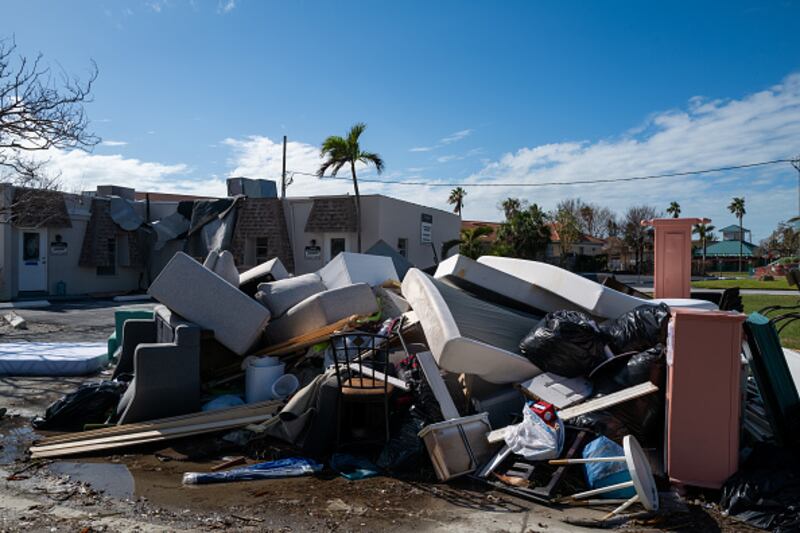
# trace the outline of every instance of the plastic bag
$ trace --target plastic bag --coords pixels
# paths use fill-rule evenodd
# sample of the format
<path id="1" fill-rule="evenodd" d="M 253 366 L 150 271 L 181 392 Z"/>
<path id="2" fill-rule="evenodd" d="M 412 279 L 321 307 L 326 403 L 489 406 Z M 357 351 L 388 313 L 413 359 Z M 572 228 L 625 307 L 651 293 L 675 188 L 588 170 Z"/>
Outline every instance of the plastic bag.
<path id="1" fill-rule="evenodd" d="M 631 477 L 625 461 L 617 462 L 591 462 L 584 465 L 588 485 L 592 489 L 599 488 L 630 481 Z M 584 448 L 582 454 L 582 458 L 619 457 L 624 456 L 624 450 L 622 446 L 604 436 L 600 436 L 587 444 Z M 633 486 L 598 495 L 600 498 L 623 499 L 630 498 L 636 494 Z"/>
<path id="2" fill-rule="evenodd" d="M 782 533 L 795 532 L 800 531 L 800 459 L 795 451 L 766 444 L 759 444 L 744 462 L 739 471 L 730 478 L 723 487 L 720 506 L 727 515 L 756 527 Z"/>
<path id="3" fill-rule="evenodd" d="M 662 303 L 657 306 L 646 304 L 637 307 L 622 315 L 612 322 L 601 326 L 603 332 L 612 351 L 617 354 L 632 351 L 646 350 L 660 343 L 664 344 L 666 340 L 667 328 L 670 315 L 670 309 L 666 304 Z"/>
<path id="4" fill-rule="evenodd" d="M 219 472 L 186 472 L 183 477 L 183 484 L 205 484 L 221 482 L 241 481 L 304 476 L 319 472 L 323 469 L 322 465 L 313 460 L 302 458 L 288 458 L 279 460 L 266 462 Z"/>
<path id="5" fill-rule="evenodd" d="M 330 467 L 342 476 L 351 481 L 361 480 L 379 475 L 378 467 L 365 457 L 353 455 L 348 453 L 334 453 L 330 459 Z"/>
<path id="6" fill-rule="evenodd" d="M 107 380 L 94 383 L 83 384 L 74 392 L 68 394 L 48 406 L 43 417 L 36 417 L 31 423 L 36 429 L 64 431 L 81 431 L 86 424 L 104 424 L 114 412 L 122 396 L 129 385 L 123 382 Z"/>
<path id="7" fill-rule="evenodd" d="M 523 409 L 523 422 L 506 430 L 505 441 L 513 453 L 521 455 L 526 459 L 531 461 L 552 459 L 559 456 L 563 448 L 565 437 L 564 425 L 558 418 L 554 427 L 549 425 L 526 405 Z"/>
<path id="8" fill-rule="evenodd" d="M 594 320 L 588 314 L 578 311 L 562 310 L 548 313 L 540 322 L 521 342 L 519 346 L 520 352 L 542 370 L 570 378 L 586 375 L 595 367 L 606 359 L 604 337 Z"/>
<path id="9" fill-rule="evenodd" d="M 422 439 L 417 435 L 426 425 L 426 420 L 412 409 L 404 418 L 397 433 L 391 437 L 382 450 L 376 462 L 377 466 L 391 472 L 405 472 L 419 470 L 420 464 L 428 458 Z"/>

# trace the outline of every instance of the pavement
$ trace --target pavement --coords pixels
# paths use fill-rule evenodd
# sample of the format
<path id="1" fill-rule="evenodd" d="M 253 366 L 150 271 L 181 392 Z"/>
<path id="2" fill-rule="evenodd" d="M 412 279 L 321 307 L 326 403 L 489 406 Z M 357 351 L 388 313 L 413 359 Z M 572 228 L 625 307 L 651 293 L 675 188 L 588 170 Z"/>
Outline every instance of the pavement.
<path id="1" fill-rule="evenodd" d="M 208 531 L 221 529 L 243 531 L 351 531 L 355 530 L 422 531 L 554 532 L 587 531 L 616 527 L 646 531 L 735 531 L 750 530 L 721 515 L 715 506 L 693 498 L 681 500 L 668 491 L 662 494 L 662 512 L 654 514 L 635 510 L 618 521 L 598 522 L 610 507 L 549 507 L 498 492 L 466 478 L 445 484 L 432 479 L 380 477 L 351 482 L 333 474 L 295 478 L 188 487 L 180 483 L 185 471 L 207 471 L 221 459 L 218 454 L 192 456 L 192 451 L 218 445 L 218 437 L 195 437 L 127 451 L 123 454 L 79 457 L 64 461 L 31 461 L 25 456 L 28 445 L 42 436 L 31 428 L 30 418 L 43 413 L 48 404 L 74 390 L 83 382 L 109 378 L 109 369 L 99 375 L 76 378 L 44 377 L 0 377 L 0 405 L 9 411 L 0 420 L 0 531 Z M 125 307 L 148 308 L 153 303 L 132 305 L 112 302 L 86 301 L 59 303 L 48 308 L 16 310 L 28 321 L 29 330 L 0 330 L 0 341 L 103 341 L 112 332 L 114 310 Z"/>

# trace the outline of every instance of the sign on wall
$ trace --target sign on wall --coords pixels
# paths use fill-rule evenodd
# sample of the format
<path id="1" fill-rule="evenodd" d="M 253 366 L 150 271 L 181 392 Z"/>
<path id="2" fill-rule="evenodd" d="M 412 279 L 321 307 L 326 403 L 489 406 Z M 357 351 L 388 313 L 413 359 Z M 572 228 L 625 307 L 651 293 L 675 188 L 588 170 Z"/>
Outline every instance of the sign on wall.
<path id="1" fill-rule="evenodd" d="M 421 216 L 421 224 L 420 228 L 421 244 L 432 244 L 432 231 L 433 219 L 432 215 L 423 213 Z"/>

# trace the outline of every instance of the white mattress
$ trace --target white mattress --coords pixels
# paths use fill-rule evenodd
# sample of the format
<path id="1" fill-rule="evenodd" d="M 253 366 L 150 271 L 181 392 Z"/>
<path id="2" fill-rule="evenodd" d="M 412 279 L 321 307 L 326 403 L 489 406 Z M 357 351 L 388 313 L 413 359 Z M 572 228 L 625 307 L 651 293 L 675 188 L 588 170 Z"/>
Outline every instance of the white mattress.
<path id="1" fill-rule="evenodd" d="M 107 344 L 87 342 L 63 343 L 29 342 L 19 343 L 0 343 L 0 375 L 38 376 L 66 376 L 92 374 L 102 368 L 107 363 Z"/>
<path id="2" fill-rule="evenodd" d="M 447 372 L 473 374 L 491 383 L 500 384 L 520 382 L 539 374 L 541 370 L 524 357 L 510 351 L 517 346 L 522 337 L 536 322 L 512 313 L 464 294 L 460 298 L 464 305 L 455 310 L 451 310 L 434 281 L 420 270 L 413 268 L 407 272 L 402 284 L 402 292 L 419 319 L 430 349 L 439 367 Z M 467 328 L 480 331 L 478 335 L 468 335 Z M 453 314 L 461 318 L 461 325 Z M 446 287 L 450 291 L 459 291 L 454 288 Z M 482 313 L 480 306 L 486 308 Z"/>
<path id="3" fill-rule="evenodd" d="M 712 310 L 718 308 L 713 303 L 701 300 L 685 299 L 648 300 L 628 295 L 600 284 L 556 266 L 541 262 L 512 258 L 492 256 L 482 256 L 477 262 L 518 278 L 564 299 L 597 317 L 615 318 L 641 305 L 657 305 L 663 301 L 672 307 L 686 307 Z M 556 309 L 542 309 L 547 312 Z"/>

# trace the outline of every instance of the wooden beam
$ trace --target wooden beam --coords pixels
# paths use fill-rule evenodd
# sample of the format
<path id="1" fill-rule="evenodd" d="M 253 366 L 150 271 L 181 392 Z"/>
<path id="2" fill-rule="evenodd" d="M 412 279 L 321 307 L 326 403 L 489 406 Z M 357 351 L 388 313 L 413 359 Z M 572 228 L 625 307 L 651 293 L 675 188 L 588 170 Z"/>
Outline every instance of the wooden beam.
<path id="1" fill-rule="evenodd" d="M 360 317 L 357 314 L 352 316 L 342 319 L 332 324 L 292 338 L 288 340 L 253 353 L 250 355 L 263 356 L 268 356 L 285 355 L 323 341 L 328 339 L 330 336 L 338 331 L 344 331 L 353 329 Z"/>

